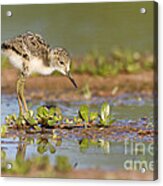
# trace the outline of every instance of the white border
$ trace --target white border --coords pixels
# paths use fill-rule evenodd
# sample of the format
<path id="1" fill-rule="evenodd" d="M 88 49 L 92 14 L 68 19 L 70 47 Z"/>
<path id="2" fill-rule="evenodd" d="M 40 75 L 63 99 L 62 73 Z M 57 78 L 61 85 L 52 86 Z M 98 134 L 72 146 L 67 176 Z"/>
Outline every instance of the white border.
<path id="1" fill-rule="evenodd" d="M 161 110 L 163 110 L 163 100 L 161 96 L 162 94 L 163 96 L 163 52 L 161 52 L 163 40 L 161 33 L 163 33 L 163 25 L 160 20 L 162 20 L 163 18 L 163 1 L 161 0 L 157 0 L 158 4 L 159 2 L 159 180 L 154 182 L 144 181 L 146 182 L 138 181 L 114 181 L 110 180 L 106 181 L 98 180 L 74 180 L 62 179 L 64 180 L 58 179 L 37 179 L 25 178 L 27 179 L 21 178 L 0 178 L 0 185 L 5 186 L 13 185 L 20 186 L 33 186 L 33 185 L 37 186 L 41 186 L 47 184 L 48 184 L 48 186 L 54 185 L 67 186 L 77 186 L 86 185 L 88 184 L 90 186 L 97 185 L 97 184 L 101 186 L 112 185 L 117 185 L 121 184 L 121 186 L 125 185 L 134 184 L 132 185 L 138 184 L 147 185 L 149 186 L 154 184 L 161 185 L 163 184 L 163 180 L 161 177 L 161 175 L 163 171 L 162 166 L 163 168 L 163 159 L 162 161 L 163 153 L 163 149 L 161 143 L 163 143 L 163 113 L 161 117 Z M 94 0 L 88 0 L 90 1 L 84 0 L 48 0 L 48 3 L 44 0 L 22 0 L 24 1 L 16 0 L 1 0 L 1 4 L 32 4 L 53 3 L 63 3 L 92 2 L 100 2 L 100 1 Z M 125 0 L 117 0 L 119 1 L 113 0 L 109 1 L 105 0 L 102 0 L 101 2 L 129 2 Z"/>

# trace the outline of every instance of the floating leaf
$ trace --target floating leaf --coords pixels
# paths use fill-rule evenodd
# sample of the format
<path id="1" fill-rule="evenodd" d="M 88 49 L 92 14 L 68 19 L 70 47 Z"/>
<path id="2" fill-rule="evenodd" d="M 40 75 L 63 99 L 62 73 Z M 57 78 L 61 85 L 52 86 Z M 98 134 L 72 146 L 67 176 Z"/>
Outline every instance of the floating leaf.
<path id="1" fill-rule="evenodd" d="M 87 105 L 81 105 L 80 108 L 79 113 L 79 117 L 84 121 L 88 122 L 89 120 L 89 110 Z"/>
<path id="2" fill-rule="evenodd" d="M 37 117 L 39 121 L 40 122 L 44 125 L 48 125 L 47 124 L 50 126 L 52 126 L 57 122 L 62 120 L 62 113 L 60 108 L 56 107 L 52 107 L 49 109 L 45 107 L 41 106 L 43 107 L 39 107 L 37 110 Z"/>
<path id="3" fill-rule="evenodd" d="M 44 110 L 43 106 L 37 108 L 37 113 L 39 116 L 43 116 L 43 108 Z"/>
<path id="4" fill-rule="evenodd" d="M 49 112 L 48 114 L 48 108 L 44 107 L 43 108 L 43 114 L 44 116 L 48 116 Z"/>
<path id="5" fill-rule="evenodd" d="M 98 117 L 98 113 L 96 112 L 91 112 L 90 115 L 90 121 L 93 121 L 97 119 Z"/>
<path id="6" fill-rule="evenodd" d="M 17 126 L 20 127 L 21 127 L 21 126 L 26 124 L 26 122 L 24 118 L 24 116 L 19 116 L 16 121 Z"/>
<path id="7" fill-rule="evenodd" d="M 5 119 L 7 125 L 11 125 L 15 124 L 15 123 L 17 119 L 16 114 L 11 114 L 13 115 L 8 115 Z"/>
<path id="8" fill-rule="evenodd" d="M 43 117 L 47 116 L 48 114 L 48 109 L 46 107 L 42 106 L 38 108 L 37 111 L 38 116 Z"/>
<path id="9" fill-rule="evenodd" d="M 110 107 L 108 103 L 106 102 L 104 103 L 103 103 L 101 107 L 101 111 L 100 116 L 102 121 L 106 121 L 107 120 L 110 113 Z"/>
<path id="10" fill-rule="evenodd" d="M 55 115 L 58 116 L 62 116 L 62 112 L 60 108 L 59 107 L 55 107 Z"/>
<path id="11" fill-rule="evenodd" d="M 24 118 L 28 124 L 33 125 L 34 125 L 38 124 L 38 122 L 34 117 L 34 112 L 31 110 L 29 110 L 24 116 Z"/>
<path id="12" fill-rule="evenodd" d="M 37 120 L 36 120 L 33 118 L 29 118 L 28 121 L 30 125 L 34 125 L 38 124 Z"/>
<path id="13" fill-rule="evenodd" d="M 82 119 L 78 117 L 74 117 L 73 119 L 75 123 L 81 123 L 82 121 Z"/>
<path id="14" fill-rule="evenodd" d="M 36 125 L 35 124 L 34 129 L 38 130 L 36 131 L 41 131 L 42 130 L 40 126 Z"/>
<path id="15" fill-rule="evenodd" d="M 24 119 L 32 118 L 34 115 L 34 111 L 30 110 L 26 113 L 25 113 L 24 117 L 26 118 Z"/>
<path id="16" fill-rule="evenodd" d="M 65 121 L 68 125 L 70 122 L 70 121 L 67 117 Z"/>
<path id="17" fill-rule="evenodd" d="M 49 110 L 49 114 L 50 116 L 54 116 L 55 112 L 55 108 L 53 107 L 52 106 Z"/>
<path id="18" fill-rule="evenodd" d="M 31 118 L 32 117 L 34 116 L 34 111 L 33 110 L 29 110 L 28 112 Z"/>
<path id="19" fill-rule="evenodd" d="M 52 119 L 54 120 L 48 120 L 48 125 L 50 126 L 54 126 L 56 124 L 56 120 Z"/>

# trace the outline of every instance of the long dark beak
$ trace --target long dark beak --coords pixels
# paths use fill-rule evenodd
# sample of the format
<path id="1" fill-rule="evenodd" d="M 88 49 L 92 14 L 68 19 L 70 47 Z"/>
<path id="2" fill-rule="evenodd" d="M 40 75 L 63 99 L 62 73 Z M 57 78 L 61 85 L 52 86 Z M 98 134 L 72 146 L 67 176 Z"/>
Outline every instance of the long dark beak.
<path id="1" fill-rule="evenodd" d="M 70 72 L 68 72 L 67 75 L 70 80 L 76 89 L 77 87 L 78 89 L 77 85 Z"/>

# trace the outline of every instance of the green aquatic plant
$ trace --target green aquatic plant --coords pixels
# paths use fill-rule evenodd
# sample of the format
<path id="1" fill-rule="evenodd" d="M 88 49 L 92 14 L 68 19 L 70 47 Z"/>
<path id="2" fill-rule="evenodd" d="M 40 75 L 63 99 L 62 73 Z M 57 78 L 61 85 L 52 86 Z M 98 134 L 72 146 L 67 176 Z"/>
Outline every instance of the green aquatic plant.
<path id="1" fill-rule="evenodd" d="M 34 117 L 34 112 L 31 110 L 28 111 L 28 112 L 23 115 L 17 117 L 16 114 L 12 114 L 7 116 L 5 119 L 7 125 L 16 127 L 17 128 L 22 128 L 23 126 L 32 125 L 30 126 L 36 125 L 38 124 L 37 120 Z"/>
<path id="2" fill-rule="evenodd" d="M 36 132 L 38 132 L 42 131 L 42 127 L 41 127 L 38 125 L 34 125 L 33 128 L 34 128 Z"/>
<path id="3" fill-rule="evenodd" d="M 110 105 L 106 102 L 104 102 L 101 107 L 100 114 L 100 124 L 105 125 L 103 126 L 110 125 L 115 121 L 115 120 L 110 113 Z"/>
<path id="4" fill-rule="evenodd" d="M 18 116 L 15 123 L 17 128 L 21 128 L 26 125 L 26 121 L 23 115 L 19 115 L 21 116 Z"/>
<path id="5" fill-rule="evenodd" d="M 98 112 L 90 112 L 90 120 L 91 122 L 95 121 L 98 117 Z"/>
<path id="6" fill-rule="evenodd" d="M 42 106 L 38 108 L 37 111 L 37 116 L 39 123 L 43 124 L 44 125 L 52 126 L 61 121 L 62 121 L 63 118 L 62 115 L 61 109 L 57 107 L 51 107 L 50 109 L 46 108 L 48 107 Z"/>
<path id="7" fill-rule="evenodd" d="M 106 102 L 102 104 L 101 108 L 100 113 L 96 112 L 90 112 L 88 106 L 86 105 L 81 105 L 78 114 L 79 112 L 79 118 L 80 118 L 86 123 L 90 123 L 94 122 L 98 123 L 100 122 L 100 125 L 104 125 L 105 126 L 110 125 L 115 121 L 115 117 L 114 119 L 110 112 L 110 105 Z M 98 121 L 99 119 L 99 122 Z"/>
<path id="8" fill-rule="evenodd" d="M 56 124 L 57 123 L 61 122 L 63 118 L 62 115 L 61 109 L 57 107 L 51 107 L 49 110 L 48 108 L 44 106 L 41 106 L 37 108 L 36 117 L 32 110 L 30 110 L 26 113 L 23 115 L 17 117 L 15 114 L 9 115 L 5 118 L 6 124 L 6 125 L 17 128 L 29 128 L 31 127 L 37 131 L 41 131 L 41 126 L 52 126 Z"/>
<path id="9" fill-rule="evenodd" d="M 89 109 L 87 105 L 81 105 L 79 111 L 79 116 L 83 121 L 88 122 L 89 120 Z"/>
<path id="10" fill-rule="evenodd" d="M 74 116 L 73 121 L 76 123 L 81 123 L 83 121 L 80 117 Z"/>
<path id="11" fill-rule="evenodd" d="M 34 114 L 34 111 L 30 110 L 22 115 L 17 117 L 15 114 L 11 115 L 6 116 L 6 126 L 7 126 L 14 129 L 24 129 L 28 132 L 32 133 L 39 132 L 37 133 L 43 132 L 50 128 L 52 128 L 59 127 L 61 123 L 61 128 L 68 127 L 70 127 L 67 125 L 72 125 L 73 128 L 73 126 L 78 124 L 79 127 L 84 125 L 85 128 L 92 126 L 111 125 L 115 120 L 110 113 L 110 107 L 108 103 L 103 103 L 101 107 L 101 109 L 100 113 L 99 113 L 95 111 L 90 111 L 88 105 L 81 105 L 78 112 L 78 116 L 76 116 L 72 119 L 65 117 L 63 118 L 62 112 L 60 108 L 56 107 L 52 107 L 48 108 L 46 106 L 42 106 L 38 107 L 36 112 Z M 43 147 L 39 147 L 42 152 L 46 150 L 47 149 Z"/>
<path id="12" fill-rule="evenodd" d="M 29 123 L 27 124 L 34 126 L 32 125 L 37 125 L 38 123 L 38 122 L 34 117 L 34 112 L 31 110 L 29 110 L 26 114 L 25 112 L 24 118 L 26 122 L 27 123 Z"/>
<path id="13" fill-rule="evenodd" d="M 0 130 L 1 136 L 2 138 L 5 137 L 8 129 L 8 126 L 6 125 L 1 125 Z"/>
<path id="14" fill-rule="evenodd" d="M 16 123 L 17 118 L 16 114 L 12 114 L 8 115 L 5 119 L 7 125 L 12 125 Z"/>
<path id="15" fill-rule="evenodd" d="M 73 119 L 65 118 L 65 123 L 68 124 L 73 124 L 74 122 L 74 120 Z"/>
<path id="16" fill-rule="evenodd" d="M 100 113 L 101 121 L 106 121 L 108 118 L 110 114 L 110 105 L 106 102 L 102 104 Z"/>
<path id="17" fill-rule="evenodd" d="M 95 121 L 98 117 L 98 113 L 96 112 L 90 112 L 88 106 L 86 105 L 81 105 L 78 113 L 79 114 L 79 118 L 80 118 L 87 123 L 90 122 L 91 122 Z"/>

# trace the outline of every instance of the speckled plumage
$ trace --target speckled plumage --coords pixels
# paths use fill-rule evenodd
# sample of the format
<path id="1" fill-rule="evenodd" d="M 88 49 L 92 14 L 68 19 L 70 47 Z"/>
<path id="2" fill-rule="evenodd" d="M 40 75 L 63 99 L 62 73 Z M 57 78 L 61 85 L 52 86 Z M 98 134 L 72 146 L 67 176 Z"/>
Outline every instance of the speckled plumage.
<path id="1" fill-rule="evenodd" d="M 17 68 L 21 70 L 21 72 L 27 75 L 27 76 L 34 72 L 39 73 L 45 75 L 51 74 L 54 70 L 58 70 L 59 71 L 65 75 L 64 71 L 66 71 L 65 66 L 69 71 L 70 62 L 70 58 L 68 52 L 64 49 L 59 47 L 55 48 L 50 48 L 50 47 L 47 43 L 42 37 L 41 35 L 30 32 L 29 32 L 22 34 L 12 39 L 10 39 L 1 44 L 2 52 L 8 57 L 9 57 L 10 62 Z M 64 61 L 64 64 L 59 65 L 61 64 L 58 63 L 62 61 L 60 60 Z"/>
<path id="2" fill-rule="evenodd" d="M 77 88 L 77 86 L 74 80 L 71 75 L 70 70 L 71 59 L 68 53 L 64 48 L 58 47 L 54 48 L 50 48 L 50 47 L 42 37 L 42 36 L 36 33 L 28 32 L 23 34 L 22 34 L 12 39 L 7 40 L 1 44 L 2 53 L 9 58 L 9 60 L 13 66 L 19 69 L 21 73 L 19 78 L 17 82 L 17 91 L 18 101 L 20 113 L 22 115 L 25 109 L 26 113 L 28 110 L 27 105 L 24 96 L 24 87 L 25 81 L 28 76 L 33 73 L 38 73 L 44 75 L 48 75 L 52 73 L 54 71 L 58 71 L 67 76 L 71 81 L 76 88 Z"/>
<path id="3" fill-rule="evenodd" d="M 37 57 L 42 58 L 43 60 L 48 62 L 48 55 L 51 49 L 50 48 L 48 44 L 43 39 L 41 35 L 32 33 L 33 32 L 28 32 L 11 39 L 10 39 L 2 43 L 2 49 L 9 50 L 9 49 L 13 50 L 16 54 L 21 55 L 24 59 L 29 60 L 31 55 Z M 48 66 L 48 63 L 47 64 Z"/>

